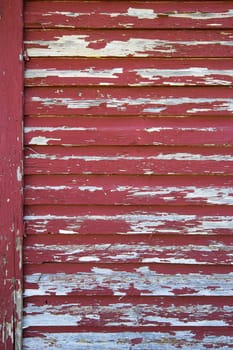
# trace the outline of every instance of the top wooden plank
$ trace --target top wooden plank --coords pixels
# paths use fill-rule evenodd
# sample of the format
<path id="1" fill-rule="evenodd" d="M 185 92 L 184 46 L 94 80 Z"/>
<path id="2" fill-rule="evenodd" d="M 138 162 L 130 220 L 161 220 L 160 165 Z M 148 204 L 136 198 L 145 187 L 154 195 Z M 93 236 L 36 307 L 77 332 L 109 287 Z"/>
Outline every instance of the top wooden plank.
<path id="1" fill-rule="evenodd" d="M 204 28 L 228 28 L 232 26 L 233 16 L 233 1 L 195 1 L 191 2 L 187 1 L 183 2 L 179 1 L 149 1 L 147 2 L 129 1 L 57 1 L 30 1 L 26 3 L 25 14 L 25 27 L 30 28 L 131 28 Z"/>

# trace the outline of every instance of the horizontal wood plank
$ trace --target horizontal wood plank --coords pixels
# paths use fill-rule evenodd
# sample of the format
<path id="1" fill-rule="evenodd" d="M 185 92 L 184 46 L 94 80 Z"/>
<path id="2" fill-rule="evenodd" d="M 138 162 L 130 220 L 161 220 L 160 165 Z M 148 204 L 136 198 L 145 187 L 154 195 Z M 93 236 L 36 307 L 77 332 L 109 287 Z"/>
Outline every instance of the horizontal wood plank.
<path id="1" fill-rule="evenodd" d="M 233 178 L 225 176 L 221 177 L 185 176 L 151 176 L 147 177 L 141 176 L 129 176 L 125 175 L 121 176 L 87 175 L 68 176 L 56 175 L 52 176 L 46 175 L 37 175 L 31 176 L 29 175 L 25 177 L 25 204 L 37 204 L 84 205 L 130 205 L 201 205 L 205 204 L 214 205 L 233 205 Z"/>
<path id="2" fill-rule="evenodd" d="M 221 59 L 221 65 L 218 59 L 203 60 L 197 59 L 188 60 L 178 59 L 165 60 L 157 59 L 144 60 L 142 59 L 126 59 L 119 61 L 119 59 L 96 59 L 48 58 L 34 58 L 26 61 L 25 78 L 25 86 L 61 86 L 68 85 L 111 86 L 155 86 L 159 85 L 164 86 L 180 86 L 187 85 L 196 86 L 233 85 L 233 68 L 231 59 Z"/>
<path id="3" fill-rule="evenodd" d="M 109 264 L 112 266 L 117 263 L 149 263 L 172 264 L 197 265 L 203 264 L 208 265 L 222 265 L 233 265 L 233 244 L 231 236 L 188 236 L 176 235 L 175 237 L 171 235 L 165 236 L 146 235 L 142 236 L 112 235 L 107 236 L 101 235 L 96 236 L 92 235 L 81 236 L 77 235 L 36 235 L 30 235 L 25 238 L 24 260 L 25 264 L 64 263 L 76 263 L 95 262 L 101 264 Z"/>
<path id="4" fill-rule="evenodd" d="M 48 299 L 48 296 L 43 298 L 25 300 L 24 317 L 24 328 L 44 326 L 61 326 L 92 327 L 92 329 L 99 326 L 104 327 L 107 332 L 107 329 L 124 327 L 125 331 L 134 327 L 140 327 L 141 330 L 157 326 L 174 327 L 179 326 L 188 328 L 193 326 L 200 327 L 232 326 L 233 321 L 232 316 L 233 303 L 232 302 L 232 297 L 198 298 L 180 298 L 172 297 L 168 298 L 152 297 L 147 298 L 143 297 L 117 299 L 112 297 L 106 297 L 101 299 L 97 297 L 85 298 L 78 300 L 78 298 L 68 300 L 54 297 Z"/>
<path id="5" fill-rule="evenodd" d="M 87 207 L 65 206 L 35 206 L 25 207 L 25 233 L 34 235 L 43 234 L 60 234 L 71 235 L 75 234 L 86 235 L 116 234 L 131 235 L 142 235 L 147 234 L 156 235 L 160 234 L 185 235 L 191 235 L 195 234 L 202 235 L 221 235 L 226 234 L 231 236 L 233 232 L 233 226 L 232 207 L 222 206 L 214 206 L 210 207 L 202 206 L 169 207 L 167 204 L 166 207 L 160 207 L 140 206 L 136 207 L 120 206 Z"/>
<path id="6" fill-rule="evenodd" d="M 88 264 L 44 264 L 37 266 L 25 266 L 24 275 L 24 297 L 53 295 L 60 296 L 80 295 L 83 296 L 105 296 L 109 295 L 120 296 L 205 296 L 233 296 L 233 266 L 212 266 L 178 265 L 140 264 L 124 264 L 100 265 L 94 261 Z"/>
<path id="7" fill-rule="evenodd" d="M 232 57 L 233 51 L 232 30 L 158 30 L 114 30 L 73 30 L 58 29 L 54 30 L 36 30 L 27 31 L 25 37 L 25 47 L 28 59 L 32 57 L 125 57 L 203 57 Z"/>
<path id="8" fill-rule="evenodd" d="M 79 333 L 74 331 L 65 333 L 64 328 L 59 332 L 55 333 L 54 330 L 50 333 L 48 331 L 34 331 L 32 332 L 26 331 L 23 343 L 23 349 L 28 350 L 44 350 L 49 343 L 49 350 L 56 350 L 60 348 L 67 350 L 73 349 L 86 350 L 88 345 L 93 350 L 110 350 L 119 350 L 119 346 L 125 350 L 169 350 L 167 349 L 178 350 L 182 349 L 191 350 L 195 349 L 203 350 L 231 348 L 233 343 L 232 329 L 229 327 L 214 327 L 214 329 L 203 329 L 190 327 L 190 330 L 169 330 L 157 329 L 150 332 L 128 332 L 124 331 L 120 332 L 94 332 L 92 331 Z M 69 343 L 66 341 L 69 337 Z"/>
<path id="9" fill-rule="evenodd" d="M 24 174 L 110 174 L 135 174 L 139 175 L 160 174 L 233 174 L 233 149 L 229 147 L 161 147 L 157 146 L 139 147 L 115 147 L 111 146 L 105 147 L 85 147 L 39 146 L 29 146 L 25 148 L 24 169 Z"/>
<path id="10" fill-rule="evenodd" d="M 105 87 L 94 88 L 86 87 L 66 87 L 62 88 L 52 87 L 38 87 L 25 89 L 25 113 L 28 115 L 41 115 L 45 114 L 64 115 L 113 115 L 121 115 L 119 116 L 132 115 L 179 116 L 187 115 L 192 116 L 232 116 L 233 104 L 232 91 L 231 87 L 197 87 L 193 88 L 181 87 L 175 89 L 171 87 L 165 87 L 161 88 L 157 87 L 137 87 L 133 88 Z"/>
<path id="11" fill-rule="evenodd" d="M 231 27 L 233 15 L 233 5 L 232 1 L 219 2 L 213 1 L 195 1 L 191 2 L 167 1 L 149 1 L 147 2 L 131 1 L 124 2 L 120 1 L 65 1 L 54 2 L 48 1 L 27 1 L 25 11 L 25 26 L 28 28 L 90 28 L 178 28 L 226 28 Z"/>
<path id="12" fill-rule="evenodd" d="M 34 145 L 42 146 L 49 145 L 61 145 L 70 146 L 79 145 L 110 146 L 115 145 L 119 146 L 146 145 L 177 145 L 181 146 L 208 145 L 233 145 L 233 119 L 226 118 L 204 117 L 196 117 L 182 118 L 176 117 L 154 118 L 126 117 L 122 118 L 116 117 L 78 117 L 80 116 L 62 118 L 58 117 L 43 116 L 39 118 L 35 117 L 25 118 L 25 126 L 24 130 L 25 144 L 29 146 Z"/>

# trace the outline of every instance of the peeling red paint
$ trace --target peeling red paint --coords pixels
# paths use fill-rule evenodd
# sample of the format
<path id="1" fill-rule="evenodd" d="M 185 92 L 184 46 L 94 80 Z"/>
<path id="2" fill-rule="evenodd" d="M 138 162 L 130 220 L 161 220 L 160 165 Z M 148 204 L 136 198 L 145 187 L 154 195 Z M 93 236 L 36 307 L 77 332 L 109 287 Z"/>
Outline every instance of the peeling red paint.
<path id="1" fill-rule="evenodd" d="M 232 76 L 232 1 L 94 1 L 43 1 L 33 0 L 25 3 L 25 45 L 28 57 L 25 69 L 25 117 L 24 130 L 25 152 L 25 183 L 24 310 L 24 350 L 87 348 L 108 350 L 195 349 L 220 349 L 233 347 L 232 328 L 233 267 L 232 262 L 233 203 L 232 182 L 233 165 L 232 140 Z"/>

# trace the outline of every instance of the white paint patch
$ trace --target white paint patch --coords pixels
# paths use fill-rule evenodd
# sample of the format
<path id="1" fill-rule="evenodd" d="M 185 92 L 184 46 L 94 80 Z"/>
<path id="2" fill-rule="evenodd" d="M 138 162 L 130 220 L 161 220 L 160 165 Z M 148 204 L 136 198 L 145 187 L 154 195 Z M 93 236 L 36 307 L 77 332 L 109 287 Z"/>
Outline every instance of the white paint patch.
<path id="1" fill-rule="evenodd" d="M 84 191 L 94 192 L 99 191 L 103 191 L 103 187 L 91 186 L 79 186 L 79 188 L 78 186 L 79 190 Z"/>
<path id="2" fill-rule="evenodd" d="M 164 200 L 169 202 L 177 199 L 177 194 L 178 196 L 182 193 L 181 198 L 182 196 L 186 199 L 195 201 L 196 199 L 200 201 L 204 201 L 209 204 L 219 204 L 233 205 L 233 188 L 204 187 L 204 188 L 192 186 L 176 187 L 167 187 L 155 186 L 157 187 L 143 186 L 145 187 L 137 188 L 132 187 L 128 190 L 129 194 L 129 197 L 150 197 L 163 196 Z M 167 193 L 171 197 L 164 197 Z"/>
<path id="3" fill-rule="evenodd" d="M 55 12 L 49 11 L 51 12 L 46 13 L 46 17 L 47 16 L 62 15 L 63 16 L 75 18 L 85 15 L 91 15 L 88 13 L 79 13 L 75 12 L 61 11 L 53 11 Z"/>
<path id="4" fill-rule="evenodd" d="M 47 97 L 45 98 L 36 96 L 31 98 L 33 102 L 38 102 L 47 107 L 56 106 L 63 106 L 69 109 L 88 109 L 92 107 L 100 107 L 101 105 L 105 105 L 109 108 L 114 108 L 122 110 L 122 108 L 126 109 L 130 106 L 140 106 L 144 107 L 143 112 L 148 112 L 148 108 L 151 108 L 151 112 L 155 111 L 155 110 L 159 111 L 166 110 L 170 106 L 175 106 L 195 104 L 205 104 L 210 105 L 210 109 L 207 105 L 208 110 L 221 111 L 233 111 L 233 99 L 229 98 L 191 98 L 187 97 L 175 98 L 171 97 L 154 99 L 150 98 L 138 98 L 134 99 L 130 98 L 126 98 L 118 99 L 114 97 L 110 97 L 91 100 L 64 98 L 51 98 Z M 205 130 L 207 128 L 202 128 Z"/>
<path id="5" fill-rule="evenodd" d="M 47 144 L 51 141 L 61 141 L 61 139 L 55 138 L 49 138 L 42 136 L 36 136 L 38 137 L 33 137 L 29 142 L 29 144 L 40 145 L 49 145 Z"/>
<path id="6" fill-rule="evenodd" d="M 129 71 L 135 73 L 138 75 L 143 78 L 155 80 L 158 80 L 159 78 L 186 77 L 202 77 L 202 78 L 214 75 L 219 75 L 223 76 L 224 75 L 229 77 L 233 77 L 233 70 L 228 70 L 214 69 L 210 69 L 203 67 L 189 67 L 191 68 L 175 69 L 156 69 L 152 68 L 138 69 L 134 69 Z"/>
<path id="7" fill-rule="evenodd" d="M 17 168 L 17 181 L 20 182 L 22 181 L 22 175 L 21 168 L 19 165 Z"/>
<path id="8" fill-rule="evenodd" d="M 155 156 L 151 156 L 147 157 L 148 159 L 163 160 L 169 160 L 188 161 L 214 161 L 218 162 L 223 161 L 232 162 L 233 160 L 233 156 L 229 154 L 229 155 L 214 154 L 212 155 L 193 154 L 187 153 L 178 153 L 166 154 L 160 153 L 159 155 Z"/>
<path id="9" fill-rule="evenodd" d="M 79 57 L 124 57 L 129 56 L 146 57 L 150 55 L 149 52 L 166 54 L 170 56 L 176 52 L 177 45 L 182 46 L 206 46 L 210 45 L 233 46 L 233 41 L 180 41 L 158 40 L 160 39 L 131 38 L 126 41 L 120 40 L 114 40 L 106 43 L 105 47 L 99 48 L 94 48 L 90 47 L 90 44 L 98 43 L 98 39 L 95 41 L 90 41 L 88 35 L 64 35 L 53 40 L 36 40 L 26 41 L 25 44 L 36 45 L 40 47 L 30 47 L 27 49 L 29 57 L 50 57 L 54 56 Z"/>
<path id="10" fill-rule="evenodd" d="M 91 68 L 82 70 L 58 70 L 55 68 L 51 68 L 47 69 L 27 69 L 25 72 L 25 79 L 42 78 L 52 77 L 69 78 L 89 78 L 110 79 L 117 79 L 119 74 L 123 74 L 123 68 L 117 68 L 102 70 L 95 69 Z"/>
<path id="11" fill-rule="evenodd" d="M 23 319 L 23 327 L 24 329 L 31 326 L 51 326 L 60 324 L 64 326 L 77 325 L 81 322 L 82 317 L 77 314 L 74 315 L 66 313 L 60 313 L 63 307 L 58 305 L 54 308 L 48 305 L 41 306 L 37 306 L 31 303 L 24 309 L 27 313 Z M 71 307 L 73 306 L 67 303 L 67 307 Z"/>
<path id="12" fill-rule="evenodd" d="M 69 127 L 65 126 L 53 127 L 42 127 L 38 126 L 40 127 L 25 127 L 24 130 L 25 133 L 40 131 L 43 132 L 48 132 L 65 131 L 95 131 L 98 129 L 94 127 L 87 128 L 83 127 Z"/>
<path id="13" fill-rule="evenodd" d="M 135 8 L 129 8 L 127 12 L 127 15 L 131 17 L 135 17 L 139 19 L 153 19 L 157 18 L 157 14 L 155 13 L 153 9 L 149 9 Z"/>
<path id="14" fill-rule="evenodd" d="M 153 332 L 133 332 L 125 331 L 113 333 L 95 332 L 84 332 L 68 333 L 69 341 L 67 341 L 67 333 L 63 332 L 55 333 L 45 333 L 40 331 L 40 336 L 34 335 L 23 339 L 23 348 L 33 350 L 44 350 L 49 346 L 49 350 L 55 350 L 59 349 L 66 350 L 76 349 L 81 350 L 87 350 L 88 348 L 92 350 L 128 350 L 133 349 L 132 345 L 135 340 L 139 340 L 135 347 L 135 350 L 179 350 L 182 348 L 186 350 L 205 350 L 209 347 L 211 348 L 215 344 L 216 349 L 229 350 L 233 342 L 233 335 L 203 335 L 202 337 L 198 337 L 195 331 L 186 330 L 158 331 L 154 330 Z"/>
<path id="15" fill-rule="evenodd" d="M 59 229 L 59 234 L 75 234 L 76 232 L 71 230 L 67 230 Z"/>
<path id="16" fill-rule="evenodd" d="M 227 10 L 229 11 L 219 12 L 215 12 L 217 13 L 211 12 L 200 12 L 200 11 L 189 13 L 173 13 L 169 14 L 170 17 L 181 18 L 185 18 L 197 20 L 203 20 L 216 19 L 229 18 L 233 17 L 233 10 L 231 9 Z"/>
<path id="17" fill-rule="evenodd" d="M 75 156 L 77 155 L 60 156 L 56 154 L 53 155 L 33 153 L 25 157 L 28 159 L 39 159 L 56 160 L 54 159 L 61 160 L 65 160 L 63 161 L 70 160 L 82 160 L 87 162 L 106 161 L 111 161 L 128 160 L 126 161 L 135 160 L 144 160 L 145 158 L 149 159 L 153 159 L 151 157 L 135 156 L 122 155 L 110 156 L 102 156 L 92 155 L 94 156 L 85 155 Z"/>
<path id="18" fill-rule="evenodd" d="M 81 262 L 98 262 L 100 259 L 96 257 L 92 256 L 82 256 L 84 257 L 80 257 L 79 260 Z"/>
<path id="19" fill-rule="evenodd" d="M 25 276 L 26 284 L 30 284 L 30 288 L 25 287 L 24 293 L 26 297 L 38 295 L 68 295 L 74 293 L 93 291 L 105 291 L 109 290 L 114 293 L 127 293 L 133 287 L 138 295 L 158 296 L 175 296 L 178 294 L 182 295 L 201 296 L 232 296 L 233 290 L 233 273 L 222 274 L 218 273 L 207 274 L 195 273 L 177 273 L 176 275 L 167 273 L 165 274 L 154 271 L 146 266 L 138 268 L 133 272 L 129 272 L 124 270 L 115 270 L 108 268 L 93 267 L 90 272 L 81 272 L 69 274 L 61 273 L 50 274 L 36 273 Z M 92 262 L 97 260 L 91 260 L 92 257 L 87 257 L 81 262 Z M 180 289 L 180 293 L 176 292 Z"/>
<path id="20" fill-rule="evenodd" d="M 43 186 L 38 186 L 28 185 L 24 188 L 34 190 L 52 190 L 56 191 L 65 190 L 69 190 L 73 188 L 74 187 L 68 186 L 62 186 L 64 185 L 58 186 L 47 186 L 49 185 Z"/>
<path id="21" fill-rule="evenodd" d="M 171 42 L 165 40 L 151 39 L 131 38 L 126 41 L 114 40 L 111 42 L 106 43 L 105 47 L 98 49 L 99 48 L 94 49 L 88 46 L 93 42 L 89 42 L 88 35 L 63 35 L 56 40 L 46 41 L 41 40 L 27 41 L 24 43 L 32 45 L 39 45 L 39 48 L 28 48 L 28 56 L 33 57 L 69 56 L 84 57 L 123 57 L 131 55 L 136 55 L 139 57 L 147 57 L 149 52 L 154 51 L 162 53 L 166 53 L 170 55 L 176 51 Z"/>

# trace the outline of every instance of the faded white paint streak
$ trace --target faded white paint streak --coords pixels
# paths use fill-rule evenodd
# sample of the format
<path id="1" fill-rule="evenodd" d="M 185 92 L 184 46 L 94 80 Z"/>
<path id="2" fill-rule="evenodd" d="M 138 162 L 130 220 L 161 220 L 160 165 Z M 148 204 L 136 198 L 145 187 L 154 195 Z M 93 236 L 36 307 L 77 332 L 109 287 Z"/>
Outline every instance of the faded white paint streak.
<path id="1" fill-rule="evenodd" d="M 39 230 L 46 230 L 47 223 L 54 220 L 57 221 L 64 220 L 63 227 L 60 229 L 74 231 L 78 233 L 82 224 L 88 221 L 91 222 L 110 222 L 127 223 L 129 226 L 128 230 L 124 229 L 123 233 L 121 230 L 115 233 L 124 234 L 137 234 L 160 233 L 168 232 L 180 234 L 182 233 L 191 234 L 206 234 L 216 232 L 214 231 L 223 229 L 231 232 L 233 229 L 233 216 L 222 216 L 218 215 L 214 216 L 207 216 L 199 217 L 196 215 L 182 215 L 175 212 L 171 214 L 165 212 L 156 215 L 154 215 L 141 212 L 123 215 L 88 215 L 78 216 L 38 215 L 26 215 L 24 218 L 28 225 L 32 225 L 36 231 Z M 174 223 L 178 223 L 178 227 L 174 227 Z"/>
<path id="2" fill-rule="evenodd" d="M 51 274 L 33 273 L 35 274 L 25 276 L 25 288 L 24 295 L 28 297 L 38 295 L 68 295 L 72 293 L 89 292 L 99 294 L 109 291 L 113 295 L 121 293 L 125 294 L 129 291 L 135 290 L 136 295 L 151 296 L 183 295 L 210 296 L 233 296 L 233 273 L 223 274 L 207 274 L 193 273 L 185 274 L 179 273 L 175 275 L 158 273 L 145 266 L 135 269 L 136 272 L 118 271 L 108 268 L 102 268 L 96 267 L 92 268 L 92 272 L 81 272 L 69 274 L 61 273 Z M 91 259 L 91 257 L 86 257 L 81 261 L 85 262 L 98 261 L 98 259 Z M 195 263 L 195 259 L 191 262 Z M 31 287 L 27 287 L 28 283 Z"/>
<path id="3" fill-rule="evenodd" d="M 42 136 L 35 136 L 37 137 L 33 137 L 30 141 L 29 139 L 29 144 L 42 145 L 49 145 L 47 144 L 51 141 L 61 141 L 61 139 L 57 138 L 49 138 Z"/>
<path id="4" fill-rule="evenodd" d="M 117 68 L 101 70 L 91 68 L 82 70 L 58 70 L 55 68 L 50 68 L 46 69 L 27 69 L 25 72 L 25 78 L 29 79 L 38 78 L 56 77 L 65 78 L 89 78 L 110 79 L 117 79 L 119 74 L 123 74 L 123 68 Z"/>
<path id="5" fill-rule="evenodd" d="M 155 39 L 131 38 L 125 41 L 115 40 L 105 43 L 105 47 L 99 48 L 91 48 L 90 44 L 98 43 L 98 41 L 89 41 L 89 35 L 76 35 L 63 35 L 53 40 L 36 40 L 26 41 L 25 44 L 36 45 L 40 47 L 29 47 L 27 50 L 30 57 L 72 56 L 81 57 L 125 57 L 131 55 L 139 57 L 145 57 L 149 56 L 148 52 L 156 52 L 169 55 L 170 56 L 176 52 L 176 46 L 198 46 L 202 45 L 205 46 L 212 45 L 233 46 L 233 41 L 172 41 Z"/>
<path id="6" fill-rule="evenodd" d="M 34 96 L 31 98 L 32 102 L 38 102 L 43 105 L 47 107 L 61 106 L 65 107 L 69 109 L 88 109 L 92 107 L 99 107 L 104 104 L 108 108 L 115 108 L 122 111 L 122 108 L 142 106 L 144 112 L 154 112 L 154 109 L 165 110 L 170 106 L 175 106 L 195 104 L 199 105 L 204 103 L 211 106 L 206 110 L 223 111 L 233 111 L 233 99 L 229 98 L 192 98 L 188 97 L 174 98 L 173 97 L 153 99 L 154 98 L 138 98 L 134 99 L 130 98 L 124 98 L 118 99 L 114 97 L 108 98 L 85 99 L 79 99 L 81 98 L 74 99 L 66 97 L 40 97 Z M 148 108 L 149 105 L 152 108 Z"/>
<path id="7" fill-rule="evenodd" d="M 230 335 L 213 335 L 203 334 L 203 337 L 198 336 L 194 330 L 182 330 L 161 331 L 146 332 L 118 332 L 114 333 L 94 332 L 68 333 L 69 338 L 69 342 L 67 342 L 67 333 L 62 332 L 56 333 L 46 333 L 40 332 L 41 336 L 36 335 L 32 337 L 28 337 L 24 339 L 24 348 L 27 350 L 45 350 L 49 343 L 49 349 L 56 350 L 59 348 L 66 350 L 74 349 L 85 350 L 89 347 L 93 350 L 110 350 L 119 350 L 119 344 L 121 344 L 121 350 L 127 350 L 131 349 L 140 350 L 179 350 L 182 348 L 186 350 L 191 350 L 196 349 L 201 350 L 205 350 L 214 345 L 218 349 L 229 349 L 233 341 L 233 337 Z M 131 345 L 135 343 L 135 346 Z"/>
<path id="8" fill-rule="evenodd" d="M 69 127 L 65 126 L 53 127 L 45 127 L 40 126 L 36 127 L 25 127 L 24 130 L 25 133 L 36 132 L 36 131 L 47 132 L 65 131 L 94 131 L 98 129 L 95 127 L 86 128 L 84 127 Z M 60 140 L 59 138 L 58 140 Z"/>

